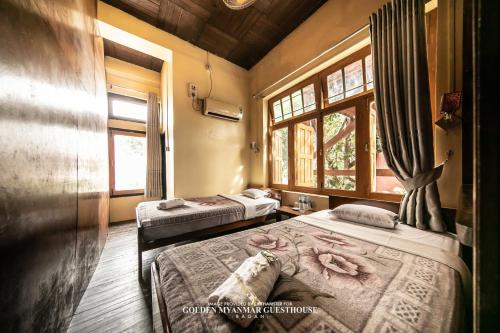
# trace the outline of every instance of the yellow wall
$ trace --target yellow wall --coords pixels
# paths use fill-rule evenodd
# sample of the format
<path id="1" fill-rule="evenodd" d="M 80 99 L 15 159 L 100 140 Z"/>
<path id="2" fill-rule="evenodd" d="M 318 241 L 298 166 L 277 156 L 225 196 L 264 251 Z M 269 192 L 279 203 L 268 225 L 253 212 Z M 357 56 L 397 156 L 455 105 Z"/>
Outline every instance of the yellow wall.
<path id="1" fill-rule="evenodd" d="M 357 1 L 331 0 L 326 3 L 289 35 L 250 70 L 251 89 L 253 94 L 259 93 L 266 88 L 320 55 L 318 60 L 281 83 L 275 86 L 274 90 L 291 85 L 301 75 L 306 76 L 325 68 L 317 62 L 324 62 L 334 58 L 352 47 L 358 48 L 369 35 L 368 29 L 366 29 L 344 44 L 322 56 L 321 53 L 330 48 L 344 38 L 367 24 L 369 15 L 388 1 L 384 0 L 366 0 L 361 4 Z M 438 102 L 443 92 L 460 88 L 461 82 L 455 82 L 455 72 L 461 72 L 460 66 L 453 61 L 453 68 L 441 69 L 446 64 L 449 68 L 450 58 L 458 57 L 461 43 L 461 26 L 458 20 L 453 21 L 453 17 L 461 17 L 460 0 L 439 0 L 438 26 L 438 60 L 437 87 Z M 456 153 L 438 181 L 443 207 L 456 207 L 456 194 L 460 185 L 461 169 L 461 134 L 459 129 L 447 136 L 439 128 L 435 136 L 436 156 L 436 163 L 440 163 L 445 157 L 445 151 L 451 149 Z M 251 168 L 250 183 L 255 184 L 267 184 L 267 100 L 265 98 L 252 101 L 251 140 L 259 143 L 262 148 L 260 154 L 251 154 Z M 320 206 L 324 204 L 321 199 L 317 199 Z M 274 91 L 267 90 L 266 95 Z M 450 22 L 455 22 L 452 27 Z"/>
<path id="2" fill-rule="evenodd" d="M 148 92 L 152 92 L 160 94 L 160 73 L 155 72 L 111 57 L 105 57 L 106 78 L 108 91 L 114 91 L 134 97 L 141 98 L 145 98 Z M 116 222 L 135 219 L 135 208 L 139 202 L 144 201 L 144 195 L 137 196 L 117 197 L 110 198 L 110 222 Z M 121 120 L 108 119 L 108 127 L 146 131 L 145 124 Z M 120 87 L 113 87 L 117 85 Z"/>
<path id="3" fill-rule="evenodd" d="M 144 93 L 142 98 L 147 98 L 147 92 L 153 92 L 160 95 L 160 73 L 114 58 L 108 56 L 105 57 L 106 75 L 106 81 L 108 88 L 108 92 L 111 88 L 111 91 L 115 90 L 121 94 L 126 94 L 132 97 L 142 97 L 137 95 L 137 91 Z"/>
<path id="4" fill-rule="evenodd" d="M 187 92 L 188 81 L 197 84 L 200 96 L 205 96 L 209 89 L 209 78 L 205 66 L 207 52 L 104 3 L 98 2 L 98 19 L 118 28 L 172 50 L 173 92 L 173 140 L 174 172 L 174 194 L 178 197 L 203 196 L 225 193 L 236 193 L 245 188 L 248 182 L 250 153 L 249 144 L 249 111 L 250 95 L 248 71 L 221 58 L 210 54 L 209 59 L 213 73 L 213 86 L 212 97 L 230 103 L 243 106 L 245 110 L 243 118 L 240 122 L 236 123 L 204 116 L 198 111 L 193 110 Z"/>

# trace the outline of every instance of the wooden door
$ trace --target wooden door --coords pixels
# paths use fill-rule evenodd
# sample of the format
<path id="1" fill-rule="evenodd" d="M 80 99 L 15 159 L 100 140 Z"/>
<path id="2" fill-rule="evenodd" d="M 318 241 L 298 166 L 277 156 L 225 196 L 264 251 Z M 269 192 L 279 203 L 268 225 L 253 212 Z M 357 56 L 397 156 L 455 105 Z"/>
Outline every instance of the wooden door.
<path id="1" fill-rule="evenodd" d="M 314 146 L 315 131 L 314 127 L 303 123 L 299 123 L 295 125 L 295 156 L 296 160 L 295 173 L 295 182 L 296 186 L 313 187 L 315 186 L 314 181 L 314 159 L 315 155 Z"/>
<path id="2" fill-rule="evenodd" d="M 273 134 L 272 150 L 273 172 L 273 183 L 281 184 L 283 181 L 282 168 L 283 154 L 282 139 L 280 135 L 281 131 L 274 131 Z"/>

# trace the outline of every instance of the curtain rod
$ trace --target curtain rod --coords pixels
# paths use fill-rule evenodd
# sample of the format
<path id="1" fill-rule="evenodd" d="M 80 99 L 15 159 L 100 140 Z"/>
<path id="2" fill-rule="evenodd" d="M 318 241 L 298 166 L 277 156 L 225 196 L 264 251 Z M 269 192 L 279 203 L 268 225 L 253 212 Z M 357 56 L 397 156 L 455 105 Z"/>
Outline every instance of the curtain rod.
<path id="1" fill-rule="evenodd" d="M 277 81 L 253 95 L 253 99 L 262 99 L 268 95 L 263 94 L 268 90 L 279 84 L 311 64 L 317 60 L 346 42 L 354 37 L 366 29 L 369 28 L 369 24 L 367 24 L 342 39 L 315 57 L 291 72 L 279 80 Z"/>

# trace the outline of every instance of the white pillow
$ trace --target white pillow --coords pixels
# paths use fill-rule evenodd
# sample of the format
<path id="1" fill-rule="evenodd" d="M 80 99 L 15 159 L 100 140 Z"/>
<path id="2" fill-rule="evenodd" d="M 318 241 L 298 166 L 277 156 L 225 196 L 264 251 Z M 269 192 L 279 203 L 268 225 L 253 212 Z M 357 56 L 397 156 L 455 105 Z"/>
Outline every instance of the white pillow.
<path id="1" fill-rule="evenodd" d="M 251 188 L 251 189 L 244 190 L 242 193 L 242 195 L 255 199 L 268 196 L 268 192 L 262 190 L 256 189 Z"/>
<path id="2" fill-rule="evenodd" d="M 336 218 L 353 222 L 374 226 L 383 228 L 394 229 L 398 222 L 398 215 L 388 210 L 381 208 L 371 206 L 355 204 L 345 204 L 337 207 L 330 212 L 330 215 Z"/>

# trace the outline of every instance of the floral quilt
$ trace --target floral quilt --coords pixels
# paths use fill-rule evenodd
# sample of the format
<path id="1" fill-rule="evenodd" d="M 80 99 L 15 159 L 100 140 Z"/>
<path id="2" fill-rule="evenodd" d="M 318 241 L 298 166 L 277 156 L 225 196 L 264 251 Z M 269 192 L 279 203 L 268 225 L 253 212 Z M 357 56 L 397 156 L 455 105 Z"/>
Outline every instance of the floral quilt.
<path id="1" fill-rule="evenodd" d="M 438 262 L 393 248 L 386 247 L 330 231 L 292 219 L 204 241 L 184 245 L 166 250 L 157 257 L 161 289 L 166 303 L 169 320 L 173 332 L 238 332 L 243 330 L 220 313 L 186 311 L 194 308 L 206 306 L 208 297 L 246 258 L 264 250 L 270 251 L 279 257 L 282 263 L 282 272 L 268 300 L 296 307 L 313 307 L 314 311 L 291 313 L 272 313 L 257 317 L 246 332 L 458 332 L 461 325 L 463 304 L 461 284 L 459 274 L 451 268 Z"/>

